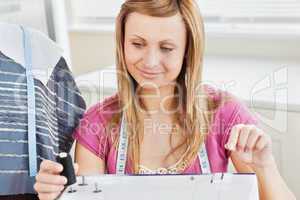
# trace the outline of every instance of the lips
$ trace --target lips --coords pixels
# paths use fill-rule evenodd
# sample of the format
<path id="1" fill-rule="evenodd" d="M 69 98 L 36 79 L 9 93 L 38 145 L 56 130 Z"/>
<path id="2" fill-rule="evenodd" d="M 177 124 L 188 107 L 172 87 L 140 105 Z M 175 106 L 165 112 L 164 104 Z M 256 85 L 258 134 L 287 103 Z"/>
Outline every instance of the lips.
<path id="1" fill-rule="evenodd" d="M 155 72 L 143 69 L 138 69 L 142 76 L 146 78 L 151 79 L 156 77 L 163 72 Z"/>

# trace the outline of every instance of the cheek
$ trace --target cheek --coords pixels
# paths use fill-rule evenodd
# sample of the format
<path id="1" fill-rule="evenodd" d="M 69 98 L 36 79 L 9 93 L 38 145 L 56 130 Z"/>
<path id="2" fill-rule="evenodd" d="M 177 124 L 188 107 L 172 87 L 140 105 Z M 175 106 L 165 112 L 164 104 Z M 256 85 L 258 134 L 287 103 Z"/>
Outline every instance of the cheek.
<path id="1" fill-rule="evenodd" d="M 136 64 L 140 59 L 140 57 L 139 52 L 138 52 L 131 47 L 127 46 L 126 45 L 124 50 L 125 62 L 128 73 L 135 79 L 138 79 L 138 73 L 136 69 Z"/>
<path id="2" fill-rule="evenodd" d="M 132 68 L 134 64 L 135 64 L 139 61 L 141 56 L 139 51 L 136 51 L 133 47 L 126 45 L 125 46 L 124 52 L 125 54 L 125 61 L 128 68 Z"/>
<path id="3" fill-rule="evenodd" d="M 174 79 L 178 76 L 182 68 L 182 64 L 183 64 L 182 60 L 177 58 L 169 59 L 169 62 L 165 65 L 167 69 L 168 73 L 168 77 L 169 76 Z"/>

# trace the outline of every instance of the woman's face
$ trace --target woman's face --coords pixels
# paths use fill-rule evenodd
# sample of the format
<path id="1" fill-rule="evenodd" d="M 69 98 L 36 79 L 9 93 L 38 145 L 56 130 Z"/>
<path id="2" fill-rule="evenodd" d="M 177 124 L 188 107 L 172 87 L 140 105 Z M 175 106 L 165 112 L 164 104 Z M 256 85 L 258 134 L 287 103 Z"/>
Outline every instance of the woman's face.
<path id="1" fill-rule="evenodd" d="M 182 67 L 186 43 L 186 28 L 180 14 L 175 15 L 171 17 L 153 17 L 134 12 L 128 16 L 125 26 L 125 39 L 124 43 L 125 59 L 127 70 L 140 86 L 147 87 L 156 87 L 156 88 L 174 83 L 180 72 Z"/>

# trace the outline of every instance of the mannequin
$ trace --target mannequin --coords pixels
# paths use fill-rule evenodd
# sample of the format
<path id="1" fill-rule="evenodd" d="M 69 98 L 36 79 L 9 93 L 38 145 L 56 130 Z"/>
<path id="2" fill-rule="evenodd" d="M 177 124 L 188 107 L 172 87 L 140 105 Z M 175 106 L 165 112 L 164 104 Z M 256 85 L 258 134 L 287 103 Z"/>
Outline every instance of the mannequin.
<path id="1" fill-rule="evenodd" d="M 0 123 L 0 171 L 0 199 L 4 198 L 3 195 L 10 195 L 7 199 L 20 199 L 14 195 L 23 194 L 34 194 L 33 184 L 35 180 L 36 168 L 43 159 L 48 159 L 56 161 L 59 152 L 69 152 L 73 142 L 72 134 L 83 114 L 85 110 L 85 103 L 74 80 L 74 78 L 64 58 L 62 49 L 40 32 L 35 30 L 22 27 L 18 25 L 0 24 Z M 22 195 L 21 199 L 26 196 Z"/>
<path id="2" fill-rule="evenodd" d="M 31 36 L 32 54 L 33 74 L 36 79 L 38 79 L 45 85 L 50 76 L 53 69 L 63 54 L 63 51 L 60 47 L 41 32 L 32 29 L 28 29 Z M 0 51 L 6 56 L 23 66 L 25 66 L 24 51 L 23 49 L 22 32 L 19 25 L 0 23 Z"/>

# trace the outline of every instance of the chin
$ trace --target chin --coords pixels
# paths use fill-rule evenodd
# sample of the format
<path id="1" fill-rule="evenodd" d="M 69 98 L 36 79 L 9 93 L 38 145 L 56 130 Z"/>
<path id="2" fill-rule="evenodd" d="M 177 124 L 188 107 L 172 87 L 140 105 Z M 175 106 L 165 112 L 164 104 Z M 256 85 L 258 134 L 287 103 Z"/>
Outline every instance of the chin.
<path id="1" fill-rule="evenodd" d="M 138 83 L 139 86 L 144 88 L 145 89 L 153 89 L 161 87 L 161 84 L 155 81 L 147 80 L 143 80 L 139 82 Z"/>
<path id="2" fill-rule="evenodd" d="M 144 79 L 138 82 L 138 84 L 139 86 L 144 88 L 145 89 L 156 89 L 170 85 L 174 85 L 172 83 L 174 82 L 165 82 L 157 80 L 150 80 Z"/>

